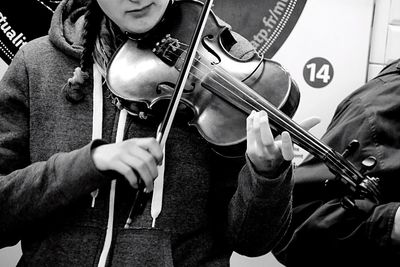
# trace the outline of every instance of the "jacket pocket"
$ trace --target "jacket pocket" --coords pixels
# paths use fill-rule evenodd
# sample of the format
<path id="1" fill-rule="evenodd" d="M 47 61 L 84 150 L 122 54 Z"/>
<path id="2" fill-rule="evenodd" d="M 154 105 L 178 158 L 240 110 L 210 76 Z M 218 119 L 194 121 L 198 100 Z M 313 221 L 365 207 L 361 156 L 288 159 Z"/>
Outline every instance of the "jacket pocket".
<path id="1" fill-rule="evenodd" d="M 154 266 L 173 267 L 173 262 L 171 248 L 170 234 L 164 231 L 158 229 L 144 228 L 132 228 L 128 229 L 123 229 L 118 232 L 115 241 L 112 259 L 112 266 Z"/>
<path id="2" fill-rule="evenodd" d="M 22 246 L 23 254 L 17 266 L 58 266 L 78 266 L 94 266 L 97 255 L 101 247 L 104 234 L 104 229 L 97 227 L 77 226 L 60 229 L 57 231 L 53 231 L 49 234 L 41 238 L 36 238 L 33 240 L 22 240 Z"/>

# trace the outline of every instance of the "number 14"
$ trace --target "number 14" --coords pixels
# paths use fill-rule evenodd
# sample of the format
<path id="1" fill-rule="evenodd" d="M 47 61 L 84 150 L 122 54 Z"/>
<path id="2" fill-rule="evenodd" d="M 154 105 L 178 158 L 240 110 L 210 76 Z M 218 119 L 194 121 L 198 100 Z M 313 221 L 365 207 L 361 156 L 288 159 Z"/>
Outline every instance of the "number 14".
<path id="1" fill-rule="evenodd" d="M 331 77 L 329 74 L 330 67 L 328 64 L 324 64 L 320 67 L 318 71 L 317 72 L 317 67 L 315 63 L 312 63 L 305 66 L 307 67 L 305 68 L 310 69 L 310 80 L 311 82 L 315 82 L 315 78 L 316 79 L 322 80 L 324 83 L 328 83 Z"/>

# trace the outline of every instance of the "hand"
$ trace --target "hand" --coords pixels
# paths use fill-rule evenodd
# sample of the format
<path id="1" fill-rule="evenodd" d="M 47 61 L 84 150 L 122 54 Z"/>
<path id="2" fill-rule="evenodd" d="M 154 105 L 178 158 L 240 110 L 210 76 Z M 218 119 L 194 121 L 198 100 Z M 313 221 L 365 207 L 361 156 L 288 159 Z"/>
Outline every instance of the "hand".
<path id="1" fill-rule="evenodd" d="M 398 208 L 395 214 L 394 222 L 391 234 L 392 243 L 396 245 L 400 245 L 400 208 Z"/>
<path id="2" fill-rule="evenodd" d="M 163 155 L 161 147 L 155 138 L 132 138 L 118 143 L 108 144 L 97 147 L 92 151 L 92 157 L 95 165 L 99 170 L 104 171 L 111 170 L 116 171 L 125 177 L 125 178 L 134 188 L 138 188 L 138 179 L 142 179 L 146 186 L 146 191 L 151 192 L 153 189 L 153 181 L 158 176 L 157 165 L 160 165 L 162 161 Z"/>
<path id="3" fill-rule="evenodd" d="M 277 170 L 280 167 L 284 160 L 291 161 L 294 156 L 293 146 L 291 138 L 288 132 L 283 131 L 280 138 L 274 139 L 270 127 L 267 113 L 264 111 L 257 112 L 253 111 L 247 118 L 247 148 L 246 152 L 250 160 L 258 172 L 269 172 Z M 306 120 L 299 125 L 307 131 L 320 122 L 318 118 L 313 117 Z"/>

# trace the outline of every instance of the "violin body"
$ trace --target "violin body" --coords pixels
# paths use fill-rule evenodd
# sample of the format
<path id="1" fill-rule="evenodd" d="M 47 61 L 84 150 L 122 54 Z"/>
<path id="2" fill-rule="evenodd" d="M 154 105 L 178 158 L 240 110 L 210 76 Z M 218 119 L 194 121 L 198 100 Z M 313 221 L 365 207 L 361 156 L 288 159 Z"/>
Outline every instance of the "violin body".
<path id="1" fill-rule="evenodd" d="M 212 12 L 208 18 L 194 62 L 189 75 L 180 102 L 192 110 L 193 117 L 189 124 L 195 126 L 203 137 L 209 142 L 218 146 L 229 146 L 241 143 L 246 139 L 246 118 L 254 107 L 242 100 L 236 86 L 256 92 L 289 116 L 293 116 L 298 106 L 300 95 L 298 88 L 288 73 L 276 62 L 262 58 L 256 53 L 245 59 L 237 59 L 229 53 L 226 48 L 232 40 L 228 27 L 221 24 Z M 151 109 L 160 102 L 170 99 L 185 56 L 186 47 L 189 42 L 202 6 L 201 2 L 185 0 L 175 1 L 173 9 L 166 19 L 161 33 L 156 34 L 161 37 L 151 41 L 129 40 L 123 44 L 111 60 L 107 73 L 107 82 L 110 89 L 124 103 L 124 107 L 130 110 L 130 106 L 142 105 L 146 109 Z M 235 93 L 230 89 L 231 85 L 235 85 Z"/>

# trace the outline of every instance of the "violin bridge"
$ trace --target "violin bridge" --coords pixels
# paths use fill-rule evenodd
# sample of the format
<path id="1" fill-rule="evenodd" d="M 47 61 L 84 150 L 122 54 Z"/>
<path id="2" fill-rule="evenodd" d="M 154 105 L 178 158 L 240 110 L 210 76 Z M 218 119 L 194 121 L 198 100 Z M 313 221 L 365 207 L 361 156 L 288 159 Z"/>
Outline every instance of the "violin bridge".
<path id="1" fill-rule="evenodd" d="M 158 57 L 165 63 L 170 66 L 174 66 L 178 60 L 184 50 L 181 47 L 181 43 L 178 39 L 174 38 L 171 37 L 168 33 L 162 40 L 156 43 L 154 48 L 152 50 L 153 53 Z"/>

